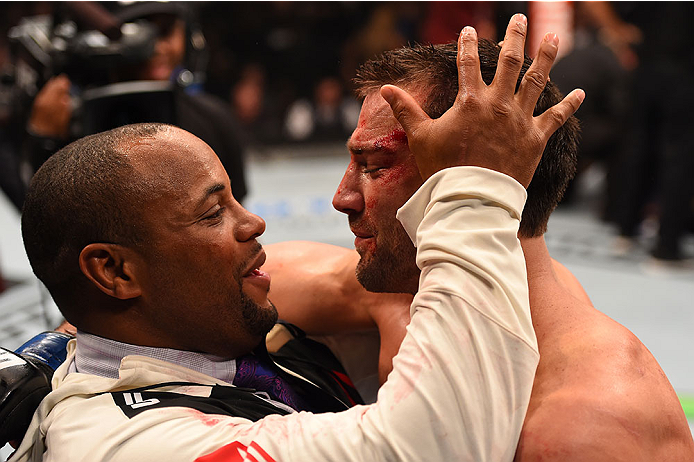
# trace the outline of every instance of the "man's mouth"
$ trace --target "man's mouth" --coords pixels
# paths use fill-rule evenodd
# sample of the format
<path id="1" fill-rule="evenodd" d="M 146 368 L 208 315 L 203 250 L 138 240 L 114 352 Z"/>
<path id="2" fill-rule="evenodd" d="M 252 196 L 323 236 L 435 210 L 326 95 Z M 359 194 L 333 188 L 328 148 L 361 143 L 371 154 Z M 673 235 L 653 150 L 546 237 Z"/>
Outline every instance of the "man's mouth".
<path id="1" fill-rule="evenodd" d="M 245 274 L 242 276 L 244 280 L 266 286 L 269 288 L 270 280 L 270 275 L 264 271 L 260 269 L 266 260 L 266 255 L 264 250 L 260 250 L 258 255 L 248 268 Z"/>
<path id="2" fill-rule="evenodd" d="M 351 232 L 355 235 L 355 237 L 363 239 L 366 239 L 374 237 L 372 233 L 368 231 L 359 229 L 354 227 L 350 227 Z"/>
<path id="3" fill-rule="evenodd" d="M 351 228 L 352 233 L 355 235 L 354 245 L 356 250 L 361 254 L 364 251 L 369 247 L 375 245 L 374 235 L 372 233 L 359 229 Z"/>
<path id="4" fill-rule="evenodd" d="M 369 239 L 373 237 L 373 234 L 366 233 L 357 231 L 352 231 L 352 234 L 360 239 Z"/>

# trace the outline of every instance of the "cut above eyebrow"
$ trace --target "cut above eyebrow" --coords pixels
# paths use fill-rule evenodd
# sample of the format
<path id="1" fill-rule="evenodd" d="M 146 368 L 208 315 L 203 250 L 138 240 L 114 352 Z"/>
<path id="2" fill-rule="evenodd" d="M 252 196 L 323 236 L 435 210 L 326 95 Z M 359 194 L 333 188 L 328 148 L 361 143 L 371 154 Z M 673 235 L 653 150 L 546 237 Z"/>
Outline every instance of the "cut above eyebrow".
<path id="1" fill-rule="evenodd" d="M 381 146 L 372 144 L 370 145 L 357 145 L 348 147 L 349 151 L 354 155 L 380 154 L 391 155 L 396 153 L 396 150 L 391 147 Z"/>
<path id="2" fill-rule="evenodd" d="M 366 153 L 380 153 L 391 154 L 396 153 L 399 146 L 403 144 L 407 147 L 407 137 L 404 131 L 400 130 L 394 130 L 393 132 L 387 135 L 381 136 L 370 142 L 365 143 L 363 142 L 352 143 L 351 137 L 346 144 L 349 151 L 356 155 L 363 155 Z"/>

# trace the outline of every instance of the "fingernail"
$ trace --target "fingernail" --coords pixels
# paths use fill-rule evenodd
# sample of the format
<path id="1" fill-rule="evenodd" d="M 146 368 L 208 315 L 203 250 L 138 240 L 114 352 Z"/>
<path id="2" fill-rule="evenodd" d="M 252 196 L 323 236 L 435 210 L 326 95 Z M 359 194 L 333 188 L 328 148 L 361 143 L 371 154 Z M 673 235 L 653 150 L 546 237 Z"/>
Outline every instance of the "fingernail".
<path id="1" fill-rule="evenodd" d="M 545 41 L 554 45 L 554 46 L 558 46 L 558 39 L 559 41 L 557 34 L 553 33 L 549 33 L 545 35 Z"/>
<path id="2" fill-rule="evenodd" d="M 585 98 L 585 93 L 582 89 L 578 89 L 577 95 L 580 101 L 583 102 Z"/>
<path id="3" fill-rule="evenodd" d="M 524 14 L 520 13 L 519 13 L 515 15 L 514 18 L 515 21 L 523 26 L 527 26 L 527 18 Z"/>
<path id="4" fill-rule="evenodd" d="M 475 29 L 474 28 L 470 26 L 467 26 L 463 28 L 462 33 L 464 36 L 468 36 L 472 35 L 475 31 Z"/>
<path id="5" fill-rule="evenodd" d="M 386 86 L 382 86 L 384 87 L 381 87 L 381 95 L 389 104 L 391 103 L 393 99 L 394 93 L 392 89 Z"/>

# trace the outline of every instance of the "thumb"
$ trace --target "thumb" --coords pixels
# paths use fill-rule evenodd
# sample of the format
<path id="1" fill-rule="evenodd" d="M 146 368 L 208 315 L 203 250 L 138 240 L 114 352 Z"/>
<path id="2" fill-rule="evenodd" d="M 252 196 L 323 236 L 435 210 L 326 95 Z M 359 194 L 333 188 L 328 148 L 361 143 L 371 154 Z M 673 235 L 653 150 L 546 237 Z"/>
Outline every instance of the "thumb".
<path id="1" fill-rule="evenodd" d="M 390 105 L 394 115 L 402 126 L 408 136 L 412 134 L 421 124 L 429 120 L 429 117 L 410 94 L 396 86 L 392 85 L 385 85 L 380 88 L 381 95 Z"/>

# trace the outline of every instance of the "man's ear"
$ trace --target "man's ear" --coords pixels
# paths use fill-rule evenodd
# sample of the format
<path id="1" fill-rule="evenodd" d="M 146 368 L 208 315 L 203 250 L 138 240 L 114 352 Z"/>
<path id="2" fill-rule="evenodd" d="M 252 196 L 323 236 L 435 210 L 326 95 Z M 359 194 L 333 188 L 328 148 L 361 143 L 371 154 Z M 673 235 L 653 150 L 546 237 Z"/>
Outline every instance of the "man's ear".
<path id="1" fill-rule="evenodd" d="M 108 295 L 123 300 L 130 299 L 140 296 L 142 292 L 135 270 L 137 263 L 136 254 L 132 250 L 116 244 L 100 243 L 92 243 L 83 248 L 79 256 L 79 263 L 82 273 L 100 290 Z"/>

